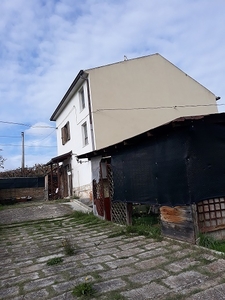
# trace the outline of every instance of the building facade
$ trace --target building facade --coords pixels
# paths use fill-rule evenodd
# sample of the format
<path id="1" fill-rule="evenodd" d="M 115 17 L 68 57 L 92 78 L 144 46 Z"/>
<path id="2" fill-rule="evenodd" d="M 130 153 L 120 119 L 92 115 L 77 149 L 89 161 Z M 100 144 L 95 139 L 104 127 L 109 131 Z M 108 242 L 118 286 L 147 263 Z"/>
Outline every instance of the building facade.
<path id="1" fill-rule="evenodd" d="M 56 122 L 58 156 L 64 158 L 60 161 L 56 157 L 52 161 L 56 161 L 68 177 L 67 184 L 71 181 L 71 188 L 59 188 L 64 190 L 63 196 L 71 196 L 75 195 L 81 198 L 92 198 L 92 187 L 91 166 L 89 161 L 85 159 L 79 160 L 77 156 L 109 146 L 171 121 L 179 117 L 203 115 L 217 112 L 216 99 L 215 95 L 160 55 L 155 54 L 147 56 L 120 62 L 79 72 L 49 120 Z M 72 155 L 63 155 L 70 152 Z"/>

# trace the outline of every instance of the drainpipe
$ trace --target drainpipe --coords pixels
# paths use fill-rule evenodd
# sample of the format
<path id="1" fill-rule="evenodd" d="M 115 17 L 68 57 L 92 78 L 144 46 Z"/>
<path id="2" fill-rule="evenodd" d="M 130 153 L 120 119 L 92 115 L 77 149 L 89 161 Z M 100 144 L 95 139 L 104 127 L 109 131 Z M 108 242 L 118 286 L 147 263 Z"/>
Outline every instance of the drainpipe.
<path id="1" fill-rule="evenodd" d="M 90 92 L 89 81 L 88 77 L 86 78 L 85 79 L 87 83 L 87 88 L 88 100 L 89 116 L 90 126 L 91 134 L 92 150 L 92 151 L 95 150 L 94 135 L 93 127 L 93 123 L 91 109 L 91 105 Z"/>

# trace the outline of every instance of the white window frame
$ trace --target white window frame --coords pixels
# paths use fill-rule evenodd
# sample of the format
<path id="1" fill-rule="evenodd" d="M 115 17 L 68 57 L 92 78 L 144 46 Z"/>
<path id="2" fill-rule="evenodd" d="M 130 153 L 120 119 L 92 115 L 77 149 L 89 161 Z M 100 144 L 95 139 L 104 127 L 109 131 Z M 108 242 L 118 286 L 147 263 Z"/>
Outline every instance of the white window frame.
<path id="1" fill-rule="evenodd" d="M 82 129 L 82 133 L 83 141 L 83 146 L 84 146 L 88 145 L 89 141 L 88 143 L 88 133 L 87 126 L 87 122 L 85 122 L 81 125 Z"/>
<path id="2" fill-rule="evenodd" d="M 85 103 L 85 99 L 84 90 L 83 86 L 79 91 L 79 97 L 80 107 L 80 111 L 83 111 L 86 106 Z"/>

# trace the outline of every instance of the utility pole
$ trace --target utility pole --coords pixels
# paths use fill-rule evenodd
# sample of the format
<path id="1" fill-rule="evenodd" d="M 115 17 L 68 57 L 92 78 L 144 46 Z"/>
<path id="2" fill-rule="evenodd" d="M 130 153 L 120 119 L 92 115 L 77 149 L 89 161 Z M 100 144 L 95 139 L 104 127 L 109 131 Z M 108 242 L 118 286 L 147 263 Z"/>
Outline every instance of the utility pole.
<path id="1" fill-rule="evenodd" d="M 24 149 L 24 132 L 21 132 L 22 140 L 22 157 L 21 170 L 23 175 L 24 171 L 24 159 L 25 161 L 24 156 L 25 156 Z"/>

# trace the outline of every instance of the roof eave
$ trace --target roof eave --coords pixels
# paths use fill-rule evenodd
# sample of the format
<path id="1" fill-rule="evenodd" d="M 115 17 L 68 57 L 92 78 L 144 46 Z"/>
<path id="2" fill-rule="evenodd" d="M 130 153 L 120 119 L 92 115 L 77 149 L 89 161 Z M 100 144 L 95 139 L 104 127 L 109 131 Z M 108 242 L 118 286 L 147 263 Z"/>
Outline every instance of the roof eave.
<path id="1" fill-rule="evenodd" d="M 91 159 L 92 157 L 99 156 L 109 156 L 115 152 L 117 152 L 122 148 L 126 147 L 127 145 L 131 145 L 141 141 L 141 140 L 146 139 L 155 135 L 155 131 L 166 126 L 175 126 L 179 124 L 181 125 L 185 125 L 185 122 L 198 120 L 203 119 L 203 120 L 214 121 L 225 123 L 225 113 L 215 113 L 213 114 L 202 115 L 194 116 L 186 116 L 175 119 L 169 122 L 163 124 L 154 128 L 149 129 L 149 130 L 137 135 L 109 146 L 89 152 L 78 155 L 77 156 L 78 159 L 82 159 L 86 158 Z"/>
<path id="2" fill-rule="evenodd" d="M 69 152 L 55 157 L 54 157 L 48 162 L 44 165 L 51 165 L 57 163 L 62 162 L 71 157 L 72 155 L 72 151 Z"/>
<path id="3" fill-rule="evenodd" d="M 50 119 L 50 121 L 56 121 L 56 120 L 63 110 L 68 103 L 70 101 L 73 94 L 81 85 L 86 79 L 88 77 L 88 73 L 87 73 L 81 69 L 72 83 L 62 99 L 52 115 Z"/>

